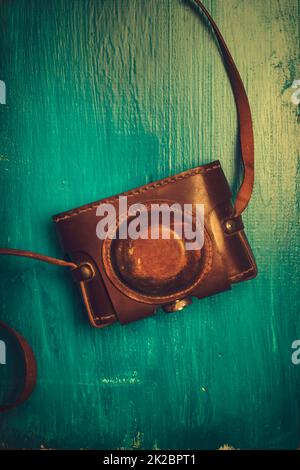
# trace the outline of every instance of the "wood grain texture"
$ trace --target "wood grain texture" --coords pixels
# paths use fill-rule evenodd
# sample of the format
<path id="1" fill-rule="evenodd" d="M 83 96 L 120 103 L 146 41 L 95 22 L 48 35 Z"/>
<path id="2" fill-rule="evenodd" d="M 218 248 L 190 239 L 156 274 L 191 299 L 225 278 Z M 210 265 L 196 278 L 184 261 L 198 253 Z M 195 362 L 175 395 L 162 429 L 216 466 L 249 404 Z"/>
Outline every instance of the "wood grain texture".
<path id="1" fill-rule="evenodd" d="M 32 398 L 21 408 L 0 417 L 0 443 L 1 447 L 104 448 L 214 449 L 226 443 L 239 448 L 295 448 L 300 440 L 300 368 L 291 364 L 291 342 L 300 338 L 299 303 L 299 127 L 290 98 L 292 81 L 299 78 L 299 2 L 295 0 L 208 0 L 204 2 L 221 29 L 245 82 L 253 113 L 256 149 L 256 191 L 243 220 L 260 269 L 258 279 L 235 286 L 232 291 L 197 302 L 183 312 L 170 315 L 163 314 L 123 327 L 116 325 L 100 332 L 89 327 L 79 296 L 67 271 L 28 260 L 0 259 L 1 318 L 22 332 L 34 348 L 39 366 L 38 386 Z M 217 47 L 208 28 L 186 0 L 1 0 L 0 5 L 0 77 L 7 85 L 7 105 L 0 105 L 0 217 L 1 223 L 0 246 L 20 247 L 62 257 L 51 218 L 53 214 L 108 196 L 219 158 L 233 188 L 237 188 L 236 116 L 232 94 Z M 7 381 L 13 358 L 7 366 L 0 366 L 2 388 Z"/>

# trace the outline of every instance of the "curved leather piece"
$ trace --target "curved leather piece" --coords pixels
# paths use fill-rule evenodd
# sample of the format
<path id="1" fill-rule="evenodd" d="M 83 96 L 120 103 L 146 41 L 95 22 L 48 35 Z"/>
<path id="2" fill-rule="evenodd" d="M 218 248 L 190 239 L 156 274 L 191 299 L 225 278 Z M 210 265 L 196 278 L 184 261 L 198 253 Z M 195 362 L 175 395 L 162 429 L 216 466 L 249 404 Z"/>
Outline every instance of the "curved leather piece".
<path id="1" fill-rule="evenodd" d="M 27 400 L 32 393 L 35 387 L 37 378 L 37 367 L 35 357 L 33 352 L 30 346 L 23 336 L 4 322 L 0 321 L 0 327 L 7 330 L 14 339 L 20 348 L 24 365 L 24 380 L 21 392 L 15 401 L 6 405 L 0 406 L 0 412 L 4 412 L 12 409 L 20 405 Z"/>
<path id="2" fill-rule="evenodd" d="M 254 138 L 251 112 L 248 98 L 242 80 L 231 55 L 221 34 L 216 24 L 200 0 L 193 0 L 199 7 L 208 20 L 214 32 L 222 53 L 227 73 L 229 77 L 235 101 L 238 117 L 241 152 L 244 168 L 244 177 L 235 201 L 234 208 L 234 216 L 238 216 L 244 211 L 248 204 L 252 194 L 254 182 Z"/>

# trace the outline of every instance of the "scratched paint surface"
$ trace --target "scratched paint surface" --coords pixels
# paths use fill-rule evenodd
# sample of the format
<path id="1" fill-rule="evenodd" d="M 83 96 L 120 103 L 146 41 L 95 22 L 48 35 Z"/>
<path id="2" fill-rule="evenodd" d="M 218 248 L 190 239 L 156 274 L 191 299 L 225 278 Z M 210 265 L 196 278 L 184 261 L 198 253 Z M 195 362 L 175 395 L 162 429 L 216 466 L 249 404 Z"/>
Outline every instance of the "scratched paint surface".
<path id="1" fill-rule="evenodd" d="M 300 440 L 300 368 L 291 364 L 291 342 L 300 337 L 299 302 L 299 130 L 291 97 L 291 83 L 299 77 L 299 2 L 295 0 L 205 0 L 222 31 L 245 82 L 253 112 L 256 147 L 256 182 L 254 196 L 243 220 L 259 266 L 259 277 L 226 293 L 197 302 L 183 312 L 170 315 L 164 314 L 123 327 L 117 325 L 102 331 L 90 328 L 77 291 L 67 271 L 28 260 L 2 258 L 0 292 L 1 318 L 22 332 L 35 350 L 39 370 L 38 385 L 31 399 L 22 407 L 0 417 L 0 443 L 1 447 L 50 448 L 216 448 L 226 443 L 239 448 L 295 448 Z M 38 0 L 0 1 L 0 79 L 6 83 L 6 105 L 0 105 L 0 221 L 0 246 L 13 246 L 63 257 L 51 220 L 51 215 L 219 158 L 230 182 L 236 190 L 236 117 L 232 95 L 219 54 L 208 28 L 185 0 Z M 2 395 L 12 391 L 13 369 L 19 361 L 7 337 L 7 366 L 0 365 Z"/>

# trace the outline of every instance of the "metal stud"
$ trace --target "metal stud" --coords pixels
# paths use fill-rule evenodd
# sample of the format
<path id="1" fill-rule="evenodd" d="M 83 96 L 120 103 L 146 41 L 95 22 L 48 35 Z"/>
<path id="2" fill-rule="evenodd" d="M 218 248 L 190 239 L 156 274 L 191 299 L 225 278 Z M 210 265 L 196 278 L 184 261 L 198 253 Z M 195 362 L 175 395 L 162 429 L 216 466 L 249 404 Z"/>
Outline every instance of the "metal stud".
<path id="1" fill-rule="evenodd" d="M 230 233 L 233 232 L 235 228 L 235 224 L 233 220 L 229 220 L 225 222 L 225 227 L 226 231 Z"/>
<path id="2" fill-rule="evenodd" d="M 165 305 L 163 308 L 165 312 L 170 313 L 183 310 L 186 307 L 192 303 L 192 299 L 190 298 L 185 298 L 183 299 L 179 299 L 174 302 L 170 304 Z"/>
<path id="3" fill-rule="evenodd" d="M 72 271 L 74 278 L 77 282 L 87 281 L 91 280 L 94 276 L 95 273 L 93 268 L 91 264 L 89 263 L 82 263 L 84 264 L 80 264 L 77 268 Z"/>

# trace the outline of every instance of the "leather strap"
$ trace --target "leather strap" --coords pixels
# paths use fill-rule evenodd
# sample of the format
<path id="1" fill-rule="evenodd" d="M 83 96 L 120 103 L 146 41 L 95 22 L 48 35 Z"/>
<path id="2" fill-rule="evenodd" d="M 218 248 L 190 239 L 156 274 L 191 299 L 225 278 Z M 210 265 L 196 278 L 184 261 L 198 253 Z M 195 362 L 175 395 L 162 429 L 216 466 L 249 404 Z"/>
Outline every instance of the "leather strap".
<path id="1" fill-rule="evenodd" d="M 241 78 L 232 57 L 220 32 L 216 24 L 200 0 L 193 0 L 199 7 L 209 22 L 214 32 L 221 50 L 226 70 L 229 77 L 235 101 L 238 117 L 241 152 L 244 168 L 244 173 L 243 180 L 236 198 L 234 206 L 234 216 L 238 216 L 244 211 L 248 204 L 252 194 L 254 181 L 254 141 L 252 119 L 250 107 L 246 92 Z"/>
<path id="2" fill-rule="evenodd" d="M 10 255 L 14 256 L 25 257 L 52 264 L 59 266 L 68 267 L 72 269 L 76 269 L 78 267 L 75 263 L 62 260 L 44 255 L 37 253 L 29 251 L 22 250 L 9 248 L 0 248 L 0 255 Z"/>
<path id="3" fill-rule="evenodd" d="M 37 378 L 37 366 L 33 351 L 23 336 L 4 322 L 0 321 L 0 327 L 6 329 L 16 341 L 21 350 L 24 364 L 24 381 L 21 393 L 15 401 L 5 406 L 0 406 L 0 413 L 10 410 L 23 403 L 31 394 L 35 386 Z M 48 263 L 60 266 L 69 267 L 73 270 L 79 267 L 74 263 L 59 259 L 28 251 L 6 248 L 0 248 L 0 255 L 11 255 L 31 258 Z"/>
<path id="4" fill-rule="evenodd" d="M 245 89 L 243 83 L 230 53 L 217 26 L 200 0 L 193 0 L 199 7 L 209 22 L 215 34 L 223 56 L 225 66 L 229 77 L 235 100 L 238 116 L 241 151 L 244 168 L 244 177 L 235 201 L 234 210 L 234 216 L 239 216 L 245 209 L 251 197 L 254 180 L 254 143 L 251 111 Z M 32 350 L 26 340 L 16 331 L 1 321 L 0 325 L 8 331 L 15 339 L 19 345 L 22 351 L 25 369 L 23 389 L 16 401 L 8 405 L 0 407 L 0 413 L 9 410 L 23 403 L 31 394 L 34 388 L 37 377 L 37 370 L 35 358 Z M 26 257 L 61 266 L 69 267 L 73 270 L 77 268 L 77 264 L 28 251 L 12 249 L 0 249 L 0 255 L 10 255 Z"/>
<path id="5" fill-rule="evenodd" d="M 21 351 L 24 365 L 24 380 L 21 392 L 14 402 L 0 407 L 0 412 L 4 412 L 16 407 L 24 402 L 31 394 L 35 386 L 37 378 L 37 367 L 36 362 L 33 351 L 28 343 L 22 335 L 2 321 L 0 321 L 0 327 L 6 329 L 9 333 L 15 340 L 19 346 Z"/>

